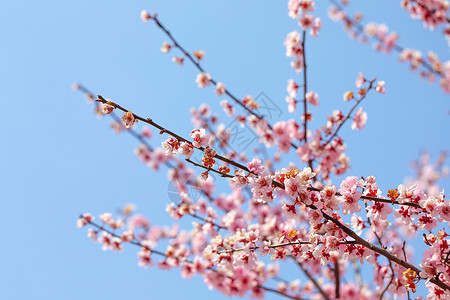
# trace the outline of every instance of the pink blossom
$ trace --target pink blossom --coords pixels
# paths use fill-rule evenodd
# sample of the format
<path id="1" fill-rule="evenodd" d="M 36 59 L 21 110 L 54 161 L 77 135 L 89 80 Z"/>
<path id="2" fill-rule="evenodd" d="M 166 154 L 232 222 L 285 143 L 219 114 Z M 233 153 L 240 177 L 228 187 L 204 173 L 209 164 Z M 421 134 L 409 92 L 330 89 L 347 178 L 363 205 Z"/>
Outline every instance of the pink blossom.
<path id="1" fill-rule="evenodd" d="M 362 233 L 363 228 L 365 228 L 364 222 L 362 218 L 354 214 L 351 218 L 351 224 L 354 231 L 359 235 Z"/>
<path id="2" fill-rule="evenodd" d="M 142 131 L 141 135 L 146 138 L 149 139 L 153 136 L 152 135 L 150 128 L 146 126 L 145 125 L 142 129 Z"/>
<path id="3" fill-rule="evenodd" d="M 366 80 L 361 72 L 359 72 L 355 83 L 356 87 L 358 88 L 362 86 Z"/>
<path id="4" fill-rule="evenodd" d="M 315 210 L 311 210 L 308 212 L 308 216 L 309 222 L 311 227 L 313 227 L 319 224 L 321 224 L 323 217 L 323 216 L 322 212 L 316 209 Z"/>
<path id="5" fill-rule="evenodd" d="M 299 102 L 293 98 L 289 96 L 286 97 L 286 101 L 288 104 L 288 110 L 291 114 L 292 113 L 296 112 L 296 104 Z"/>
<path id="6" fill-rule="evenodd" d="M 297 95 L 297 93 L 299 86 L 293 79 L 289 79 L 288 82 L 287 88 L 287 92 L 288 92 L 290 97 L 295 98 Z"/>
<path id="7" fill-rule="evenodd" d="M 251 172 L 258 175 L 259 174 L 261 174 L 264 170 L 265 169 L 260 159 L 255 158 L 250 162 L 247 163 L 247 166 L 250 172 Z"/>
<path id="8" fill-rule="evenodd" d="M 133 232 L 138 228 L 148 229 L 150 225 L 149 221 L 143 216 L 139 214 L 136 214 L 129 218 L 128 222 L 128 226 L 131 231 Z"/>
<path id="9" fill-rule="evenodd" d="M 176 153 L 177 153 L 180 143 L 177 139 L 170 137 L 166 140 L 167 141 L 162 142 L 162 147 L 165 151 L 166 156 L 170 156 Z"/>
<path id="10" fill-rule="evenodd" d="M 385 81 L 381 81 L 377 82 L 375 89 L 378 92 L 382 94 L 384 94 L 386 91 L 384 87 L 385 83 Z"/>
<path id="11" fill-rule="evenodd" d="M 140 14 L 140 19 L 141 17 L 142 22 L 144 22 L 144 23 L 151 19 L 152 19 L 152 18 L 149 13 L 145 10 L 142 10 Z"/>
<path id="12" fill-rule="evenodd" d="M 210 135 L 208 134 L 206 134 L 206 132 L 204 128 L 200 128 L 202 129 L 196 129 L 192 130 L 190 136 L 193 140 L 193 146 L 197 148 L 203 147 L 208 145 L 210 137 Z"/>
<path id="13" fill-rule="evenodd" d="M 311 92 L 306 93 L 306 101 L 311 104 L 315 106 L 318 106 L 319 104 L 318 98 L 319 98 L 318 94 L 314 92 L 310 91 Z"/>
<path id="14" fill-rule="evenodd" d="M 222 82 L 218 82 L 216 85 L 216 91 L 215 91 L 218 96 L 220 96 L 224 94 L 225 94 L 226 91 L 225 86 Z"/>
<path id="15" fill-rule="evenodd" d="M 175 63 L 180 66 L 182 66 L 184 63 L 184 57 L 174 57 L 173 56 L 172 61 Z"/>
<path id="16" fill-rule="evenodd" d="M 178 153 L 186 156 L 187 159 L 190 159 L 193 153 L 194 153 L 193 146 L 192 144 L 185 142 L 183 142 L 178 149 Z"/>
<path id="17" fill-rule="evenodd" d="M 450 200 L 444 200 L 439 206 L 439 222 L 444 222 L 442 221 L 450 222 Z"/>
<path id="18" fill-rule="evenodd" d="M 222 100 L 220 103 L 223 108 L 224 112 L 229 116 L 231 117 L 234 116 L 234 107 L 226 100 Z"/>
<path id="19" fill-rule="evenodd" d="M 322 25 L 322 21 L 321 23 L 320 18 L 315 18 L 311 29 L 310 32 L 311 36 L 316 37 L 317 37 L 320 29 Z"/>
<path id="20" fill-rule="evenodd" d="M 133 124 L 137 122 L 137 120 L 135 118 L 133 113 L 129 111 L 125 113 L 122 118 L 123 122 L 123 124 L 127 129 L 131 128 Z"/>
<path id="21" fill-rule="evenodd" d="M 110 226 L 112 226 L 115 222 L 114 218 L 111 213 L 104 213 L 100 215 L 99 214 L 99 219 L 104 223 Z"/>
<path id="22" fill-rule="evenodd" d="M 211 75 L 207 73 L 201 72 L 203 73 L 198 74 L 196 80 L 197 85 L 198 83 L 199 88 L 204 88 L 209 85 L 211 84 Z"/>
<path id="23" fill-rule="evenodd" d="M 353 122 L 351 126 L 351 127 L 354 131 L 355 129 L 360 130 L 364 127 L 367 120 L 367 113 L 362 111 L 362 107 L 360 107 L 357 111 L 353 119 Z"/>
<path id="24" fill-rule="evenodd" d="M 361 206 L 359 204 L 359 200 L 361 196 L 361 192 L 360 191 L 356 191 L 353 193 L 345 192 L 339 199 L 341 203 L 342 207 L 342 211 L 344 215 L 351 214 L 362 211 L 361 210 Z"/>
<path id="25" fill-rule="evenodd" d="M 408 188 L 405 186 L 401 184 L 398 187 L 399 196 L 396 200 L 400 203 L 409 202 L 414 202 L 413 197 L 415 199 L 417 186 L 415 185 L 413 185 Z"/>
<path id="26" fill-rule="evenodd" d="M 339 202 L 335 195 L 337 191 L 337 187 L 333 185 L 326 185 L 320 193 L 321 198 L 322 198 L 324 209 L 334 211 L 339 209 Z"/>
<path id="27" fill-rule="evenodd" d="M 114 106 L 106 104 L 103 104 L 102 106 L 102 110 L 103 114 L 109 114 L 114 110 Z"/>
<path id="28" fill-rule="evenodd" d="M 313 25 L 314 16 L 306 14 L 303 14 L 299 19 L 299 26 L 303 29 L 301 30 L 305 31 L 312 27 Z"/>
<path id="29" fill-rule="evenodd" d="M 81 215 L 79 219 L 77 221 L 77 227 L 80 228 L 85 226 L 90 223 L 94 220 L 94 218 L 90 213 L 86 213 L 82 215 Z"/>
<path id="30" fill-rule="evenodd" d="M 297 74 L 303 69 L 304 63 L 302 59 L 296 59 L 290 63 L 292 69 L 293 68 L 296 72 Z"/>
<path id="31" fill-rule="evenodd" d="M 124 127 L 121 123 L 115 121 L 111 123 L 111 127 L 116 134 L 120 134 L 123 131 Z"/>
<path id="32" fill-rule="evenodd" d="M 424 229 L 422 230 L 430 231 L 436 227 L 438 226 L 437 221 L 434 217 L 427 213 L 420 213 L 418 216 L 418 224 L 419 228 Z"/>
<path id="33" fill-rule="evenodd" d="M 297 30 L 293 32 L 289 33 L 284 43 L 286 47 L 286 55 L 287 57 L 291 57 L 293 56 L 296 60 L 301 59 L 303 52 L 301 45 L 301 41 L 300 34 Z"/>
<path id="34" fill-rule="evenodd" d="M 346 192 L 350 193 L 354 193 L 358 187 L 363 187 L 363 182 L 354 176 L 349 176 L 341 183 L 339 192 L 342 193 L 346 193 Z"/>
<path id="35" fill-rule="evenodd" d="M 87 236 L 92 240 L 95 242 L 97 241 L 97 234 L 99 233 L 91 228 L 88 228 L 88 232 Z"/>
<path id="36" fill-rule="evenodd" d="M 160 50 L 160 51 L 164 53 L 168 53 L 172 47 L 169 43 L 165 42 L 163 42 L 163 44 Z M 181 64 L 183 60 L 183 59 L 182 57 L 181 60 Z M 175 63 L 175 60 L 174 61 Z"/>
<path id="37" fill-rule="evenodd" d="M 387 204 L 379 202 L 375 202 L 372 206 L 371 204 L 367 209 L 367 216 L 368 218 L 372 218 L 376 220 L 386 220 L 388 215 L 392 213 L 393 209 Z"/>
<path id="38" fill-rule="evenodd" d="M 134 239 L 134 235 L 132 231 L 125 231 L 127 232 L 123 232 L 120 237 L 123 242 L 129 242 L 133 240 Z"/>
<path id="39" fill-rule="evenodd" d="M 353 92 L 352 91 L 348 91 L 344 93 L 343 98 L 344 101 L 348 101 L 354 98 Z"/>
<path id="40" fill-rule="evenodd" d="M 282 211 L 285 217 L 289 219 L 296 219 L 297 213 L 295 206 L 296 205 L 283 204 L 282 209 Z"/>
<path id="41" fill-rule="evenodd" d="M 138 256 L 139 260 L 138 265 L 145 268 L 152 265 L 151 256 L 151 251 L 146 248 L 142 248 L 140 252 L 138 252 Z"/>
<path id="42" fill-rule="evenodd" d="M 235 182 L 235 187 L 239 188 L 241 187 L 245 187 L 248 183 L 248 179 L 243 170 L 235 170 L 235 175 L 232 180 Z"/>
<path id="43" fill-rule="evenodd" d="M 103 231 L 100 236 L 98 242 L 102 244 L 102 250 L 104 251 L 108 250 L 112 248 L 112 242 L 113 236 L 105 231 Z"/>

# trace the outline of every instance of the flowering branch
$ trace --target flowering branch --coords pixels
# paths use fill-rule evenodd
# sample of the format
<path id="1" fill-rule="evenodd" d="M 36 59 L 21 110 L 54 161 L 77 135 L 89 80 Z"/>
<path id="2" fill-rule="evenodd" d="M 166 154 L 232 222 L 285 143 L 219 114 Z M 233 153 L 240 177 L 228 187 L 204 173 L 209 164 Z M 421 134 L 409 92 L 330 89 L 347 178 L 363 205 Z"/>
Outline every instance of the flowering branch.
<path id="1" fill-rule="evenodd" d="M 167 254 L 152 248 L 140 241 L 133 239 L 126 242 L 132 245 L 137 246 L 150 252 L 150 254 L 155 254 L 162 257 L 167 258 L 175 259 L 176 261 L 181 262 L 188 263 L 193 265 L 194 263 L 193 261 L 186 259 L 181 259 L 176 256 L 168 256 Z M 81 214 L 79 218 L 83 220 L 88 224 L 96 228 L 100 231 L 103 231 L 115 238 L 116 238 L 123 242 L 121 236 L 92 221 L 91 219 L 87 218 Z M 275 293 L 279 295 L 290 299 L 299 300 L 306 300 L 299 297 L 295 297 L 286 293 L 258 284 L 257 287 L 270 292 Z M 212 267 L 206 267 L 206 269 L 216 273 L 220 273 L 226 277 L 230 277 Z"/>
<path id="2" fill-rule="evenodd" d="M 353 27 L 357 33 L 363 36 L 367 37 L 364 31 L 364 26 L 360 24 L 360 22 L 356 19 L 351 19 L 345 15 L 344 9 L 337 1 L 333 0 L 329 0 L 335 7 L 338 11 L 342 13 L 341 17 L 347 27 Z M 430 72 L 443 78 L 445 78 L 445 74 L 440 70 L 433 68 L 432 64 L 429 63 L 423 59 L 421 59 L 421 65 Z M 395 43 L 388 49 L 392 49 L 401 54 L 407 49 Z M 382 39 L 376 35 L 370 37 L 383 44 L 383 39 Z"/>
<path id="3" fill-rule="evenodd" d="M 288 242 L 276 244 L 266 245 L 264 245 L 268 247 L 274 249 L 281 247 L 291 246 L 296 245 L 311 245 L 312 243 L 308 241 L 291 241 L 293 242 Z M 263 246 L 252 246 L 254 247 L 247 248 L 245 247 L 234 249 L 220 251 L 216 252 L 219 254 L 228 253 L 232 253 L 249 250 L 256 250 L 262 247 Z M 343 241 L 339 243 L 342 245 L 349 244 L 356 244 L 356 242 L 354 241 Z M 317 243 L 320 244 L 324 244 L 321 242 Z"/>
<path id="4" fill-rule="evenodd" d="M 192 142 L 163 127 L 159 125 L 149 118 L 143 118 L 133 113 L 133 118 L 146 123 L 160 130 L 160 134 L 165 133 L 169 134 L 178 140 L 182 142 L 188 143 L 192 145 Z M 243 170 L 247 172 L 251 173 L 248 168 L 243 165 L 233 161 L 217 154 L 213 157 Z M 126 113 L 129 111 L 117 104 L 107 100 L 100 95 L 97 95 L 99 99 L 95 100 L 104 104 L 110 105 L 117 109 L 121 110 Z M 204 152 L 206 148 L 200 147 L 196 148 Z"/>
<path id="5" fill-rule="evenodd" d="M 184 56 L 188 58 L 199 71 L 203 73 L 206 73 L 205 69 L 201 66 L 199 60 L 195 60 L 193 56 L 187 51 L 185 49 L 174 37 L 168 29 L 161 23 L 156 15 L 145 19 L 147 20 L 149 19 L 154 21 L 157 26 L 167 35 L 172 42 L 174 46 L 182 52 Z M 259 115 L 252 110 L 251 108 L 246 105 L 229 91 L 230 90 L 222 86 L 224 94 L 228 95 L 231 99 L 245 110 L 250 114 L 254 116 L 259 120 L 265 120 L 264 115 Z M 218 88 L 218 84 L 221 83 L 211 78 L 208 80 Z M 296 149 L 299 147 L 294 144 L 290 143 L 291 147 Z M 272 126 L 268 123 L 267 124 L 269 129 L 272 130 Z"/>
<path id="6" fill-rule="evenodd" d="M 356 99 L 356 102 L 344 119 L 339 125 L 334 132 L 326 142 L 323 146 L 324 147 L 326 147 L 333 139 L 337 134 L 346 121 L 350 118 L 352 113 L 356 108 L 366 97 L 368 93 L 373 87 L 373 83 L 374 83 L 376 79 L 374 77 L 369 83 L 369 85 L 367 89 L 362 89 L 359 91 L 363 91 L 363 92 L 359 99 Z"/>

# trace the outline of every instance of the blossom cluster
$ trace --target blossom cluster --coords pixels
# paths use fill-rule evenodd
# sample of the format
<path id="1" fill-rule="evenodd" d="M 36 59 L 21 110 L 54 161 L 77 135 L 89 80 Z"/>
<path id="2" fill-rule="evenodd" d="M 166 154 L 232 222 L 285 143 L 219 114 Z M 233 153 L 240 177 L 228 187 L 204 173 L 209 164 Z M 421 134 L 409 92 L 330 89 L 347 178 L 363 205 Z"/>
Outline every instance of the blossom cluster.
<path id="1" fill-rule="evenodd" d="M 329 9 L 329 17 L 334 21 L 343 23 L 345 28 L 352 37 L 363 43 L 367 43 L 372 40 L 375 49 L 388 54 L 394 51 L 399 52 L 399 61 L 409 63 L 411 71 L 419 69 L 420 77 L 428 79 L 431 83 L 438 77 L 440 85 L 445 93 L 450 93 L 450 61 L 442 62 L 434 52 L 430 50 L 426 57 L 418 50 L 400 46 L 398 43 L 399 35 L 394 32 L 389 32 L 387 25 L 370 22 L 365 25 L 361 25 L 362 14 L 358 12 L 352 17 L 344 11 L 342 7 L 334 5 Z M 413 18 L 420 18 L 433 29 L 438 24 L 447 23 L 446 27 L 443 34 L 448 37 L 450 33 L 450 21 L 444 16 L 448 9 L 448 1 L 434 0 L 427 1 L 419 0 L 402 0 L 402 6 L 409 10 Z"/>
<path id="2" fill-rule="evenodd" d="M 319 92 L 307 89 L 305 45 L 306 31 L 316 37 L 321 26 L 320 19 L 311 14 L 315 9 L 314 0 L 288 0 L 288 15 L 297 21 L 302 31 L 289 33 L 284 43 L 287 57 L 292 57 L 291 67 L 298 73 L 303 70 L 303 81 L 288 79 L 286 102 L 290 113 L 297 113 L 297 103 L 303 103 L 302 116 L 272 123 L 257 111 L 261 106 L 250 94 L 238 99 L 199 64 L 205 55 L 203 51 L 187 52 L 160 23 L 157 16 L 144 11 L 140 18 L 145 22 L 152 21 L 166 33 L 171 41 L 163 43 L 161 50 L 165 54 L 177 49 L 183 54 L 172 59 L 181 66 L 188 59 L 200 72 L 196 78 L 197 87 L 204 88 L 214 84 L 217 96 L 227 96 L 220 103 L 226 115 L 235 118 L 242 126 L 247 125 L 259 139 L 258 143 L 273 155 L 266 155 L 255 148 L 251 153 L 237 152 L 230 147 L 232 133 L 206 103 L 190 110 L 194 130 L 179 135 L 100 96 L 96 101 L 98 113 L 111 116 L 114 120 L 113 130 L 129 132 L 142 144 L 134 151 L 142 163 L 156 170 L 167 167 L 167 175 L 178 197 L 165 207 L 167 214 L 175 220 L 186 219 L 193 221 L 190 230 L 182 230 L 176 225 L 169 228 L 153 225 L 145 217 L 134 212 L 135 206 L 128 203 L 117 216 L 107 212 L 96 217 L 89 213 L 82 214 L 77 222 L 77 227 L 88 227 L 88 237 L 101 245 L 102 250 L 123 251 L 125 244 L 138 246 L 137 262 L 140 267 L 156 266 L 165 270 L 178 269 L 184 278 L 202 276 L 206 285 L 228 296 L 263 298 L 268 291 L 292 299 L 382 299 L 386 293 L 393 298 L 405 298 L 416 292 L 421 281 L 428 290 L 428 299 L 450 299 L 450 242 L 447 225 L 450 220 L 450 205 L 438 183 L 448 172 L 441 157 L 434 167 L 425 155 L 416 165 L 417 177 L 404 184 L 399 184 L 383 193 L 375 176 L 360 177 L 348 176 L 333 185 L 334 177 L 345 174 L 350 168 L 345 142 L 339 130 L 350 120 L 352 130 L 363 130 L 369 117 L 360 105 L 372 91 L 386 94 L 385 82 L 367 78 L 360 72 L 355 81 L 356 90 L 343 90 L 344 105 L 349 105 L 348 112 L 333 110 L 320 127 L 313 129 L 307 126 L 314 116 L 307 106 L 319 106 Z M 374 40 L 376 49 L 387 53 L 398 50 L 398 36 L 383 25 L 370 23 L 363 27 L 356 26 L 363 16 L 348 17 L 342 9 L 335 7 L 329 12 L 332 18 L 343 22 L 353 35 L 363 41 Z M 420 53 L 403 48 L 400 59 L 411 64 L 411 68 L 423 68 L 428 76 L 439 76 L 445 92 L 450 84 L 450 68 L 431 52 L 425 61 Z M 404 6 L 432 27 L 443 22 L 441 14 L 448 6 L 432 6 L 443 1 L 423 1 L 434 15 L 426 17 L 417 1 L 403 1 Z M 160 133 L 169 135 L 156 149 L 148 143 L 155 138 L 146 126 L 138 133 L 135 124 L 137 120 L 155 127 Z M 307 281 L 284 279 L 281 271 L 289 261 L 299 267 Z M 419 265 L 415 267 L 411 244 L 405 239 L 424 236 L 418 242 L 425 248 Z M 373 279 L 363 281 L 356 264 L 373 267 Z M 296 154 L 294 162 L 285 162 L 280 156 L 292 152 Z M 229 183 L 227 193 L 217 186 L 219 180 Z M 122 119 L 114 114 L 117 109 L 123 112 Z M 201 160 L 195 157 L 194 153 L 202 153 Z M 199 176 L 192 166 L 203 171 Z M 189 192 L 193 189 L 199 192 L 196 196 Z M 217 180 L 211 173 L 221 176 Z"/>

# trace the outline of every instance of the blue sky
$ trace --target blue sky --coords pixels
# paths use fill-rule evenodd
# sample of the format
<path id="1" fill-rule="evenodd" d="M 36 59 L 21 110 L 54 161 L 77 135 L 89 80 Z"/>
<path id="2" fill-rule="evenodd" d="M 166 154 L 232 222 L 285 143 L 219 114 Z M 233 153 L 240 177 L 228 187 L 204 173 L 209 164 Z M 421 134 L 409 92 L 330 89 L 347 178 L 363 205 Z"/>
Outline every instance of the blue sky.
<path id="1" fill-rule="evenodd" d="M 166 172 L 154 173 L 139 162 L 132 152 L 138 143 L 127 135 L 116 136 L 109 128 L 109 119 L 97 120 L 82 95 L 69 89 L 72 83 L 78 82 L 138 113 L 147 116 L 184 135 L 191 131 L 189 109 L 207 101 L 215 111 L 219 109 L 219 100 L 212 89 L 198 89 L 195 82 L 196 70 L 190 65 L 180 67 L 171 62 L 171 56 L 160 52 L 161 43 L 168 39 L 152 24 L 143 24 L 138 16 L 142 9 L 159 13 L 160 19 L 188 50 L 205 50 L 204 67 L 238 96 L 265 94 L 282 107 L 283 113 L 278 119 L 298 117 L 287 112 L 284 100 L 287 79 L 299 77 L 290 69 L 283 42 L 288 33 L 299 28 L 288 16 L 286 1 L 81 1 L 3 1 L 0 5 L 0 93 L 3 122 L 0 132 L 2 143 L 0 150 L 0 208 L 2 212 L 0 252 L 0 299 L 115 299 L 144 297 L 155 299 L 222 297 L 216 292 L 207 290 L 201 279 L 183 280 L 177 271 L 137 268 L 136 249 L 129 247 L 122 253 L 105 252 L 86 238 L 86 232 L 75 227 L 78 214 L 88 211 L 97 214 L 114 210 L 130 202 L 136 203 L 140 213 L 149 217 L 153 224 L 170 224 L 174 222 L 163 212 L 168 200 Z M 308 38 L 307 49 L 309 88 L 319 93 L 321 106 L 312 109 L 316 127 L 324 123 L 324 117 L 336 108 L 346 111 L 351 107 L 342 101 L 342 93 L 353 88 L 357 72 L 386 81 L 386 95 L 371 94 L 362 106 L 368 114 L 366 128 L 358 133 L 344 128 L 342 135 L 347 143 L 352 169 L 347 175 L 363 176 L 375 175 L 383 191 L 395 187 L 411 174 L 408 163 L 426 148 L 435 159 L 440 150 L 449 150 L 449 96 L 443 94 L 438 84 L 428 84 L 399 63 L 395 55 L 383 55 L 350 39 L 340 24 L 334 24 L 327 17 L 328 2 L 319 1 L 315 15 L 322 17 L 323 27 L 317 39 Z M 438 32 L 425 31 L 420 21 L 411 20 L 398 1 L 353 1 L 349 11 L 363 11 L 365 19 L 387 24 L 400 35 L 400 44 L 426 52 L 432 48 L 444 61 L 449 55 L 448 45 Z M 153 143 L 158 146 L 162 139 L 157 136 Z M 449 188 L 449 180 L 441 184 Z M 293 280 L 297 274 L 288 274 Z"/>

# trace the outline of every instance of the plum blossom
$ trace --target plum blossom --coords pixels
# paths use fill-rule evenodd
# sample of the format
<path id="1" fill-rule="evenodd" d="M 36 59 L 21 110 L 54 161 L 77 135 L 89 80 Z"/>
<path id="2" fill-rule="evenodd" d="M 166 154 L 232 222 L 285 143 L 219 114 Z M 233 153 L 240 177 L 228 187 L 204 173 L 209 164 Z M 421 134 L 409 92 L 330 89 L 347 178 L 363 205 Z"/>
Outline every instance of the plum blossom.
<path id="1" fill-rule="evenodd" d="M 199 51 L 193 52 L 193 55 L 198 59 L 196 60 L 200 60 L 204 57 L 205 53 L 205 52 L 201 50 Z"/>
<path id="2" fill-rule="evenodd" d="M 290 97 L 295 98 L 297 95 L 297 93 L 299 86 L 293 79 L 289 79 L 288 81 L 287 92 L 288 92 Z"/>
<path id="3" fill-rule="evenodd" d="M 134 123 L 137 123 L 137 119 L 136 121 L 134 114 L 131 112 L 129 111 L 125 113 L 122 118 L 123 122 L 123 124 L 127 129 L 131 128 Z"/>
<path id="4" fill-rule="evenodd" d="M 348 101 L 355 98 L 354 97 L 354 96 L 352 91 L 348 91 L 344 93 L 343 98 L 344 101 Z"/>
<path id="5" fill-rule="evenodd" d="M 288 110 L 291 114 L 292 113 L 296 112 L 296 104 L 299 102 L 292 97 L 288 96 L 286 97 L 286 101 L 288 104 Z"/>
<path id="6" fill-rule="evenodd" d="M 234 107 L 226 100 L 222 100 L 220 103 L 223 108 L 224 112 L 229 116 L 231 117 L 234 116 Z"/>
<path id="7" fill-rule="evenodd" d="M 240 170 L 235 170 L 235 175 L 232 180 L 235 182 L 235 187 L 238 188 L 245 187 L 249 182 L 247 175 L 246 177 L 244 171 L 239 169 Z"/>
<path id="8" fill-rule="evenodd" d="M 195 129 L 191 132 L 190 136 L 193 140 L 193 141 L 192 145 L 197 148 L 203 147 L 209 144 L 210 135 L 208 134 L 206 134 L 206 132 L 204 128 L 199 128 L 201 129 Z"/>
<path id="9" fill-rule="evenodd" d="M 353 193 L 347 193 L 349 192 L 343 193 L 343 194 L 339 199 L 341 203 L 342 207 L 342 211 L 344 215 L 351 214 L 361 211 L 361 207 L 359 203 L 359 200 L 361 196 L 361 192 L 360 191 L 356 191 Z"/>
<path id="10" fill-rule="evenodd" d="M 415 198 L 416 194 L 417 186 L 415 185 L 413 185 L 408 188 L 402 184 L 401 183 L 398 187 L 399 196 L 398 196 L 397 200 L 399 203 L 410 202 L 414 202 L 413 198 Z"/>
<path id="11" fill-rule="evenodd" d="M 355 129 L 360 130 L 364 127 L 367 120 L 367 113 L 362 111 L 362 107 L 360 107 L 357 111 L 353 119 L 353 122 L 351 126 L 351 127 L 354 131 Z"/>
<path id="12" fill-rule="evenodd" d="M 306 101 L 311 104 L 315 106 L 318 106 L 319 104 L 318 98 L 319 98 L 318 94 L 314 92 L 310 91 L 311 92 L 306 93 Z"/>
<path id="13" fill-rule="evenodd" d="M 90 213 L 86 213 L 82 215 L 81 215 L 79 219 L 77 221 L 77 227 L 80 228 L 85 226 L 90 223 L 94 220 L 94 218 Z"/>
<path id="14" fill-rule="evenodd" d="M 380 81 L 378 82 L 377 83 L 375 89 L 378 93 L 384 94 L 386 91 L 384 87 L 385 83 L 385 81 Z"/>
<path id="15" fill-rule="evenodd" d="M 194 153 L 193 146 L 192 144 L 186 142 L 182 142 L 178 149 L 178 153 L 186 156 L 187 159 L 190 159 L 193 153 Z"/>
<path id="16" fill-rule="evenodd" d="M 312 27 L 313 25 L 314 16 L 313 15 L 303 14 L 299 19 L 299 24 L 303 31 L 305 31 Z"/>
<path id="17" fill-rule="evenodd" d="M 164 150 L 166 155 L 169 156 L 176 154 L 180 146 L 180 142 L 176 139 L 171 137 L 169 137 L 166 141 L 162 142 L 162 147 Z"/>
<path id="18" fill-rule="evenodd" d="M 260 159 L 255 158 L 250 162 L 247 163 L 247 166 L 250 172 L 251 172 L 258 175 L 259 174 L 261 174 L 264 170 L 265 169 Z"/>
<path id="19" fill-rule="evenodd" d="M 168 53 L 172 47 L 169 43 L 165 42 L 163 42 L 163 44 L 160 50 L 160 51 L 164 53 Z"/>
<path id="20" fill-rule="evenodd" d="M 201 72 L 203 73 L 198 74 L 196 79 L 196 83 L 197 83 L 199 88 L 204 88 L 209 85 L 211 84 L 211 75 L 207 73 Z"/>
<path id="21" fill-rule="evenodd" d="M 366 81 L 366 80 L 361 72 L 359 72 L 356 80 L 355 84 L 357 88 L 361 87 Z"/>
<path id="22" fill-rule="evenodd" d="M 316 37 L 317 37 L 320 29 L 322 25 L 322 21 L 321 23 L 320 18 L 315 18 L 312 26 L 310 32 L 311 36 Z"/>
<path id="23" fill-rule="evenodd" d="M 225 94 L 226 91 L 225 86 L 222 82 L 217 82 L 216 87 L 216 91 L 215 91 L 217 95 L 217 96 L 221 96 L 221 95 Z"/>
<path id="24" fill-rule="evenodd" d="M 141 17 L 142 22 L 144 22 L 144 23 L 151 19 L 152 19 L 152 18 L 149 13 L 145 10 L 142 10 L 140 14 L 140 19 Z"/>
<path id="25" fill-rule="evenodd" d="M 102 107 L 103 105 L 102 110 L 103 114 L 109 114 L 114 110 L 114 106 L 107 104 L 103 104 Z"/>
<path id="26" fill-rule="evenodd" d="M 174 57 L 173 56 L 172 61 L 175 63 L 180 66 L 182 66 L 184 63 L 184 57 Z"/>

